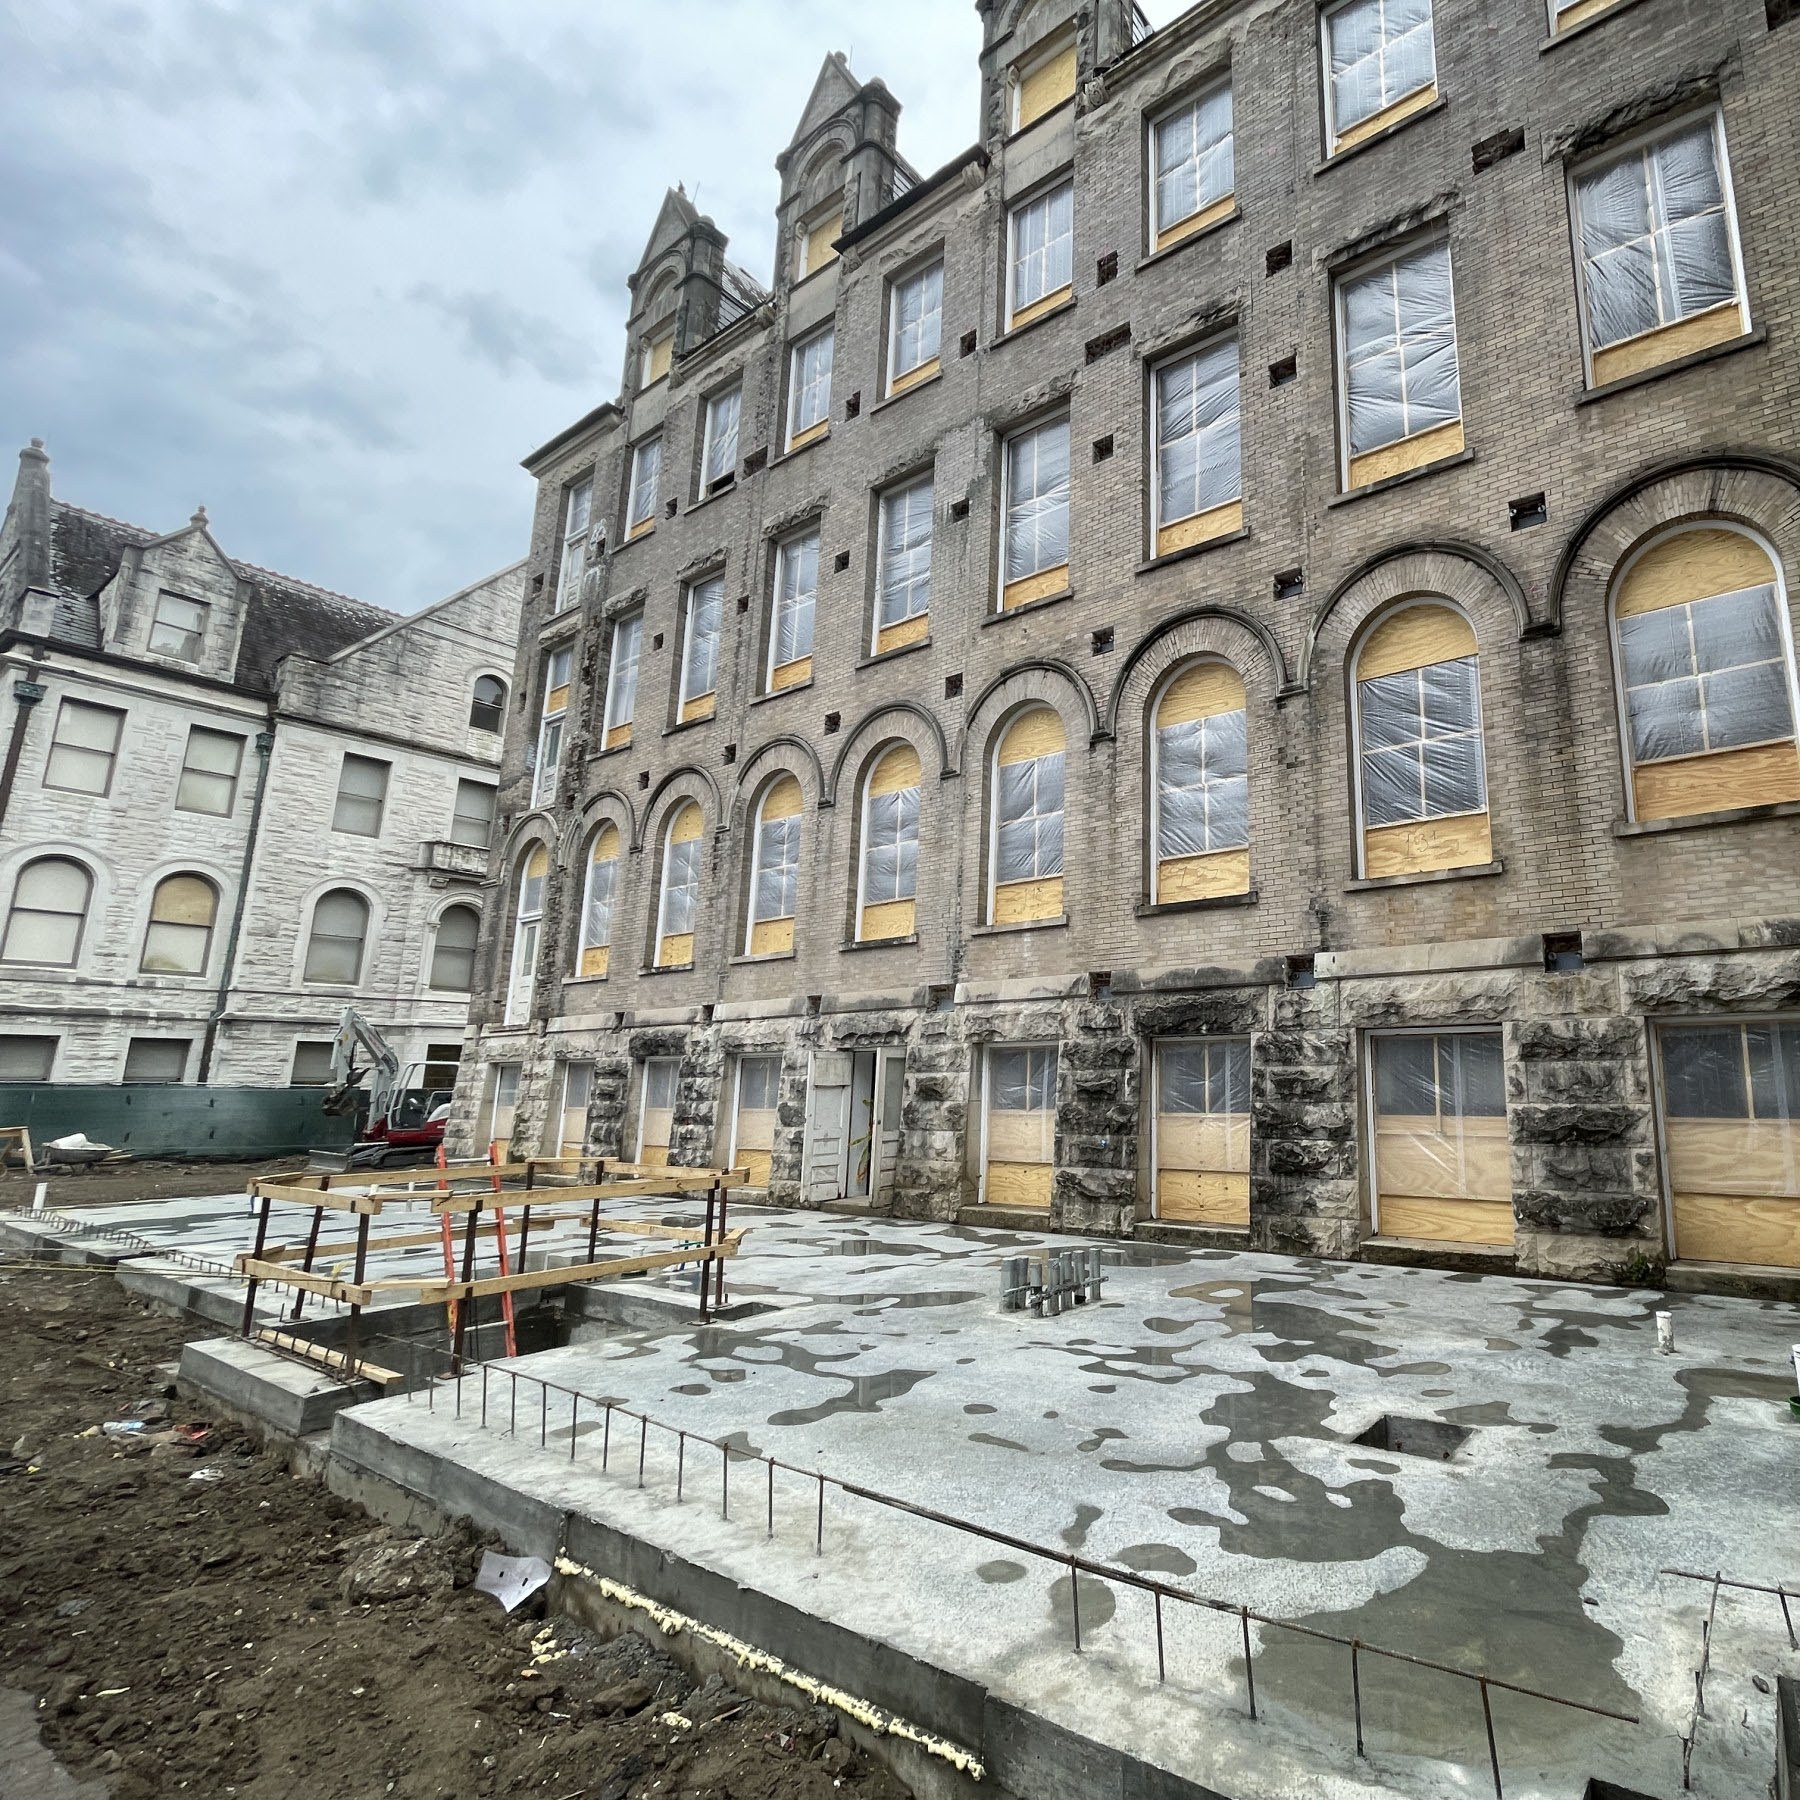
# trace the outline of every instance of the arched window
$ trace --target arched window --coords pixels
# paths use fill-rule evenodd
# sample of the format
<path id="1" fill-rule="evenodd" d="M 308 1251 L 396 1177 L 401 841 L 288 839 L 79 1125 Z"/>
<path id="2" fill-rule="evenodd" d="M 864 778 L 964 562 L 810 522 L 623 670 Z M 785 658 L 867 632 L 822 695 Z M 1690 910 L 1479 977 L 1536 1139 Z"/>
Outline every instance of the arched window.
<path id="1" fill-rule="evenodd" d="M 84 866 L 70 859 L 49 856 L 26 864 L 19 872 L 0 947 L 0 961 L 70 967 L 76 964 L 92 890 L 92 877 Z"/>
<path id="2" fill-rule="evenodd" d="M 491 675 L 482 675 L 474 682 L 469 718 L 470 728 L 494 732 L 502 730 L 506 697 L 506 686 L 499 678 Z"/>
<path id="3" fill-rule="evenodd" d="M 1186 664 L 1165 686 L 1155 708 L 1153 741 L 1154 857 L 1151 894 L 1154 903 L 1166 904 L 1248 893 L 1250 882 L 1246 696 L 1242 680 L 1230 666 L 1213 660 Z"/>
<path id="4" fill-rule="evenodd" d="M 353 889 L 328 890 L 315 904 L 303 975 L 305 981 L 351 985 L 360 981 L 370 917 L 368 902 Z"/>
<path id="5" fill-rule="evenodd" d="M 799 874 L 803 793 L 795 777 L 784 774 L 774 779 L 764 791 L 756 813 L 751 877 L 747 953 L 756 956 L 787 954 L 793 950 Z"/>
<path id="6" fill-rule="evenodd" d="M 1018 716 L 1002 735 L 996 750 L 993 775 L 990 923 L 1005 924 L 1055 918 L 1063 913 L 1063 843 L 1065 732 L 1059 715 L 1042 706 Z"/>
<path id="7" fill-rule="evenodd" d="M 699 806 L 691 801 L 682 804 L 672 813 L 666 830 L 658 911 L 656 967 L 681 967 L 693 963 L 704 823 Z"/>
<path id="8" fill-rule="evenodd" d="M 219 895 L 211 882 L 197 875 L 181 874 L 164 878 L 155 889 L 140 964 L 141 971 L 195 975 L 204 973 L 208 963 Z"/>
<path id="9" fill-rule="evenodd" d="M 479 915 L 473 907 L 455 905 L 446 909 L 437 922 L 428 986 L 434 989 L 464 993 L 472 991 L 475 953 L 479 934 Z"/>
<path id="10" fill-rule="evenodd" d="M 916 891 L 922 770 L 919 757 L 910 744 L 895 744 L 879 757 L 868 775 L 862 818 L 857 940 L 878 941 L 912 936 L 916 928 Z"/>
<path id="11" fill-rule="evenodd" d="M 550 859 L 547 846 L 538 843 L 525 853 L 519 864 L 515 929 L 507 993 L 506 1024 L 522 1023 L 528 1014 L 532 997 Z"/>
<path id="12" fill-rule="evenodd" d="M 578 975 L 588 978 L 605 977 L 608 973 L 621 837 L 616 825 L 605 823 L 592 836 L 587 859 L 578 951 Z"/>
<path id="13" fill-rule="evenodd" d="M 1409 604 L 1387 614 L 1365 638 L 1357 658 L 1355 688 L 1363 874 L 1366 878 L 1484 865 L 1492 860 L 1482 737 L 1477 641 L 1467 618 L 1446 603 L 1429 601 Z"/>
<path id="14" fill-rule="evenodd" d="M 1796 751 L 1790 638 L 1781 579 L 1766 550 L 1746 533 L 1721 525 L 1680 529 L 1653 542 L 1628 563 L 1614 591 L 1613 613 L 1633 813 L 1638 820 L 1660 819 L 1800 799 L 1800 755 Z"/>

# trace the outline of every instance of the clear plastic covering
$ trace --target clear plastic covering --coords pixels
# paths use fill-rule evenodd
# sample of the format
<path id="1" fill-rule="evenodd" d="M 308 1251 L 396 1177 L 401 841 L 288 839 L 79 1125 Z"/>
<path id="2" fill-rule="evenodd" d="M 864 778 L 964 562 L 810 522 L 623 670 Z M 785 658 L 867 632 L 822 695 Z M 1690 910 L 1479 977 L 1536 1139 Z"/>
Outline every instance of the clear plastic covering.
<path id="1" fill-rule="evenodd" d="M 681 697 L 683 702 L 715 692 L 724 602 L 724 580 L 720 575 L 694 586 L 689 592 L 689 609 L 682 670 Z"/>
<path id="2" fill-rule="evenodd" d="M 937 357 L 940 351 L 943 271 L 942 263 L 936 263 L 897 284 L 894 289 L 892 371 L 895 376 L 903 375 Z"/>
<path id="3" fill-rule="evenodd" d="M 1460 393 L 1450 254 L 1447 243 L 1437 242 L 1345 282 L 1342 292 L 1347 415 L 1350 454 L 1354 456 L 1460 419 Z"/>
<path id="4" fill-rule="evenodd" d="M 869 796 L 865 829 L 864 904 L 873 906 L 916 897 L 920 789 L 910 787 Z"/>
<path id="5" fill-rule="evenodd" d="M 1244 710 L 1175 723 L 1157 730 L 1157 856 L 1160 861 L 1248 846 L 1247 718 Z"/>
<path id="6" fill-rule="evenodd" d="M 585 538 L 591 518 L 592 482 L 589 478 L 566 490 L 565 502 L 564 544 L 555 602 L 556 610 L 560 611 L 575 602 L 585 559 Z"/>
<path id="7" fill-rule="evenodd" d="M 673 1113 L 678 1090 L 679 1060 L 672 1058 L 649 1059 L 644 1066 L 640 1151 L 654 1151 L 666 1154 L 672 1133 Z"/>
<path id="8" fill-rule="evenodd" d="M 1764 585 L 1619 618 L 1618 631 L 1635 763 L 1680 757 L 1790 738 L 1794 727 L 1787 663 L 1775 588 Z"/>
<path id="9" fill-rule="evenodd" d="M 1036 880 L 1063 874 L 1064 752 L 1056 751 L 1027 761 L 997 765 L 998 815 L 995 880 L 1000 883 Z"/>
<path id="10" fill-rule="evenodd" d="M 1597 349 L 1730 301 L 1737 292 L 1714 121 L 1708 119 L 1578 177 L 1576 186 L 1590 343 Z"/>
<path id="11" fill-rule="evenodd" d="M 1074 188 L 1070 181 L 1015 210 L 1013 217 L 1012 258 L 1012 312 L 1016 314 L 1071 284 L 1072 276 L 1073 208 Z"/>
<path id="12" fill-rule="evenodd" d="M 1156 370 L 1157 516 L 1159 525 L 1193 516 L 1240 497 L 1240 403 L 1237 341 L 1233 337 Z"/>
<path id="13" fill-rule="evenodd" d="M 820 544 L 818 532 L 811 531 L 781 544 L 778 560 L 775 609 L 772 636 L 772 666 L 778 667 L 809 655 L 812 649 Z"/>
<path id="14" fill-rule="evenodd" d="M 522 866 L 518 906 L 519 916 L 523 918 L 540 916 L 543 910 L 548 871 L 548 857 L 541 844 L 526 855 Z"/>
<path id="15" fill-rule="evenodd" d="M 703 481 L 708 485 L 734 472 L 738 458 L 741 412 L 741 388 L 735 386 L 708 401 L 706 418 L 703 469 Z"/>
<path id="16" fill-rule="evenodd" d="M 567 489 L 566 500 L 565 536 L 573 539 L 586 533 L 591 518 L 592 488 L 591 479 L 586 479 Z"/>
<path id="17" fill-rule="evenodd" d="M 664 872 L 662 912 L 659 936 L 678 936 L 692 933 L 695 928 L 702 844 L 699 838 L 680 842 L 670 842 L 667 847 Z"/>
<path id="18" fill-rule="evenodd" d="M 653 518 L 657 507 L 661 454 L 661 439 L 659 434 L 639 444 L 634 450 L 627 522 L 629 526 L 635 526 Z"/>
<path id="19" fill-rule="evenodd" d="M 1225 1039 L 1161 1045 L 1158 1060 L 1158 1110 L 1165 1114 L 1248 1115 L 1250 1108 L 1250 1047 L 1248 1039 Z"/>
<path id="20" fill-rule="evenodd" d="M 616 856 L 603 859 L 591 859 L 588 867 L 582 914 L 580 946 L 583 950 L 610 947 L 614 898 L 616 889 L 618 865 Z"/>
<path id="21" fill-rule="evenodd" d="M 752 923 L 791 917 L 796 915 L 802 818 L 796 816 L 760 820 L 757 832 L 752 904 Z"/>
<path id="22" fill-rule="evenodd" d="M 1511 1183 L 1505 1107 L 1502 1037 L 1498 1030 L 1444 1034 L 1410 1033 L 1376 1037 L 1373 1043 L 1377 1181 L 1382 1199 L 1511 1201 Z"/>
<path id="23" fill-rule="evenodd" d="M 929 611 L 933 524 L 934 488 L 930 477 L 884 495 L 881 504 L 878 624 L 884 628 Z"/>
<path id="24" fill-rule="evenodd" d="M 1351 0 L 1328 16 L 1332 124 L 1339 135 L 1434 81 L 1435 73 L 1431 0 Z"/>
<path id="25" fill-rule="evenodd" d="M 808 339 L 793 350 L 793 364 L 790 436 L 795 436 L 828 419 L 834 348 L 834 333 L 829 329 Z"/>
<path id="26" fill-rule="evenodd" d="M 739 1083 L 738 1098 L 740 1109 L 771 1113 L 778 1104 L 781 1062 L 777 1056 L 750 1056 L 742 1059 L 739 1065 Z"/>
<path id="27" fill-rule="evenodd" d="M 608 730 L 631 723 L 634 715 L 643 621 L 641 612 L 618 619 L 613 632 L 604 725 Z"/>
<path id="28" fill-rule="evenodd" d="M 1364 821 L 1370 828 L 1481 811 L 1486 806 L 1484 760 L 1481 736 L 1478 658 L 1463 657 L 1358 682 Z"/>
<path id="29" fill-rule="evenodd" d="M 1227 84 L 1182 106 L 1158 121 L 1154 130 L 1156 227 L 1159 232 L 1195 215 L 1234 190 L 1233 113 L 1231 88 Z"/>
<path id="30" fill-rule="evenodd" d="M 1751 1119 L 1791 1123 L 1800 1120 L 1800 1023 L 1767 1022 L 1667 1028 L 1660 1030 L 1666 1112 L 1673 1119 Z"/>
<path id="31" fill-rule="evenodd" d="M 1020 1112 L 1054 1112 L 1056 1101 L 1056 1049 L 1052 1046 L 1041 1047 L 993 1049 L 989 1057 L 990 1105 L 994 1110 Z"/>
<path id="32" fill-rule="evenodd" d="M 1060 419 L 1013 437 L 1006 444 L 1006 495 L 1004 579 L 1008 584 L 1067 563 L 1069 551 L 1070 435 L 1068 419 Z"/>

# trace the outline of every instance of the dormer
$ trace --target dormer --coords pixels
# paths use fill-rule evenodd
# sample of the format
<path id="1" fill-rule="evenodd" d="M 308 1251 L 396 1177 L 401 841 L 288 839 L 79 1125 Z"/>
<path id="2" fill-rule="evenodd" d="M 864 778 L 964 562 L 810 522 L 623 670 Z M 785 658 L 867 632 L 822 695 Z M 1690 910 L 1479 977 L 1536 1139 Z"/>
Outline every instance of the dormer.
<path id="1" fill-rule="evenodd" d="M 761 291 L 725 259 L 726 237 L 711 220 L 699 214 L 681 188 L 666 193 L 639 265 L 629 281 L 632 296 L 624 390 L 628 398 L 655 387 L 669 378 L 675 362 L 760 301 Z"/>
<path id="2" fill-rule="evenodd" d="M 185 529 L 124 550 L 117 573 L 100 594 L 104 648 L 183 672 L 229 680 L 236 666 L 244 611 L 245 584 L 212 536 L 203 507 L 197 510 Z"/>
<path id="3" fill-rule="evenodd" d="M 990 149 L 1075 102 L 1082 84 L 1121 55 L 1150 30 L 1134 0 L 977 0 L 985 31 L 982 56 L 983 144 Z"/>

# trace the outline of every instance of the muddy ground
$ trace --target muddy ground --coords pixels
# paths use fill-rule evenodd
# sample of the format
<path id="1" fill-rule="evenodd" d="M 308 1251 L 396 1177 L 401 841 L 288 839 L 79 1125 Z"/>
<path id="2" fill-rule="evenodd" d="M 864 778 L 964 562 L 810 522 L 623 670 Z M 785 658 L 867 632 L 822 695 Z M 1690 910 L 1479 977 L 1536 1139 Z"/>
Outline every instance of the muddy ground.
<path id="1" fill-rule="evenodd" d="M 30 1175 L 15 1166 L 0 1172 L 0 1209 L 28 1206 L 37 1182 L 48 1182 L 47 1205 L 55 1208 L 121 1204 L 158 1199 L 242 1192 L 252 1178 L 268 1179 L 305 1168 L 308 1158 L 298 1156 L 245 1163 L 190 1161 L 124 1161 L 81 1168 L 47 1168 Z"/>
<path id="2" fill-rule="evenodd" d="M 637 1800 L 648 1795 L 741 1800 L 905 1800 L 905 1789 L 835 1735 L 829 1712 L 773 1710 L 711 1680 L 699 1688 L 644 1640 L 630 1635 L 604 1645 L 564 1622 L 544 1623 L 541 1594 L 511 1617 L 470 1585 L 482 1547 L 465 1528 L 413 1548 L 316 1484 L 291 1478 L 282 1459 L 174 1397 L 164 1369 L 198 1328 L 152 1314 L 104 1274 L 0 1266 L 0 1684 L 39 1695 L 42 1737 L 73 1774 L 110 1780 L 115 1800 L 170 1796 L 322 1797 L 548 1795 L 560 1800 Z M 125 1439 L 100 1429 L 136 1413 L 145 1430 Z M 346 1597 L 359 1581 L 397 1597 L 372 1601 Z"/>

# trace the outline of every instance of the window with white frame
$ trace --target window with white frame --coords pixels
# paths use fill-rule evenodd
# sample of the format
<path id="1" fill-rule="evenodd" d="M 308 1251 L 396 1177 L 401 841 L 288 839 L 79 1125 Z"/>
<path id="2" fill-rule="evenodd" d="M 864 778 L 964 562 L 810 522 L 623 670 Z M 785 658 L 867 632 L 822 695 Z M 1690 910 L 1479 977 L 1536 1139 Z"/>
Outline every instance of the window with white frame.
<path id="1" fill-rule="evenodd" d="M 775 570 L 768 673 L 768 690 L 775 691 L 809 680 L 812 672 L 812 654 L 821 539 L 816 527 L 784 540 L 777 548 Z"/>
<path id="2" fill-rule="evenodd" d="M 342 888 L 328 891 L 315 903 L 303 971 L 304 981 L 353 986 L 360 982 L 370 920 L 368 900 L 354 890 Z"/>
<path id="3" fill-rule="evenodd" d="M 881 495 L 878 519 L 876 623 L 874 649 L 878 653 L 921 640 L 928 634 L 933 540 L 934 488 L 932 475 L 928 474 Z"/>
<path id="4" fill-rule="evenodd" d="M 753 840 L 747 953 L 753 955 L 787 954 L 793 950 L 801 848 L 803 793 L 797 780 L 791 775 L 780 775 L 769 784 L 758 805 Z"/>
<path id="5" fill-rule="evenodd" d="M 466 993 L 472 991 L 474 963 L 479 933 L 479 915 L 473 907 L 454 905 L 445 910 L 438 920 L 434 936 L 428 985 L 435 990 Z"/>
<path id="6" fill-rule="evenodd" d="M 1163 249 L 1228 214 L 1232 204 L 1235 180 L 1232 88 L 1228 82 L 1189 99 L 1157 117 L 1149 126 L 1152 173 L 1151 248 Z"/>
<path id="7" fill-rule="evenodd" d="M 1717 111 L 1656 134 L 1578 171 L 1573 178 L 1584 322 L 1592 379 L 1598 384 L 1701 349 L 1747 331 L 1722 121 Z"/>
<path id="8" fill-rule="evenodd" d="M 627 512 L 627 539 L 637 536 L 654 526 L 658 502 L 662 441 L 660 434 L 643 440 L 633 450 Z"/>
<path id="9" fill-rule="evenodd" d="M 643 617 L 641 611 L 624 615 L 616 621 L 613 630 L 604 715 L 604 748 L 610 750 L 622 747 L 631 741 L 639 667 Z"/>
<path id="10" fill-rule="evenodd" d="M 43 775 L 44 787 L 92 795 L 108 794 L 125 716 L 123 711 L 65 697 L 60 704 Z"/>
<path id="11" fill-rule="evenodd" d="M 548 802 L 554 794 L 560 766 L 564 732 L 571 691 L 573 660 L 573 646 L 563 645 L 545 657 L 540 720 L 533 785 L 533 804 L 541 806 Z"/>
<path id="12" fill-rule="evenodd" d="M 679 696 L 681 721 L 685 722 L 712 717 L 715 706 L 725 595 L 722 573 L 692 585 L 688 589 Z"/>
<path id="13" fill-rule="evenodd" d="M 645 1059 L 640 1098 L 640 1121 L 637 1156 L 639 1162 L 651 1166 L 664 1166 L 668 1162 L 674 1111 L 679 1089 L 680 1059 L 673 1057 Z"/>
<path id="14" fill-rule="evenodd" d="M 476 1141 L 502 1161 L 508 1158 L 515 1124 L 523 1065 L 516 1063 L 497 1063 L 490 1066 L 481 1108 L 477 1118 Z"/>
<path id="15" fill-rule="evenodd" d="M 1013 434 L 1005 441 L 1003 464 L 1003 526 L 1000 609 L 1004 610 L 1063 591 L 1068 585 L 1070 525 L 1070 425 L 1064 416 Z"/>
<path id="16" fill-rule="evenodd" d="M 1153 740 L 1154 844 L 1152 899 L 1167 905 L 1249 891 L 1249 812 L 1246 696 L 1237 671 L 1217 661 L 1201 660 L 1187 664 L 1165 685 L 1156 705 Z"/>
<path id="17" fill-rule="evenodd" d="M 194 874 L 176 874 L 160 880 L 154 891 L 140 962 L 141 972 L 187 975 L 204 975 L 209 958 L 218 905 L 218 891 L 209 880 Z"/>
<path id="18" fill-rule="evenodd" d="M 1337 286 L 1346 486 L 1353 488 L 1461 451 L 1463 447 L 1458 358 L 1450 250 L 1446 241 L 1439 240 L 1403 251 L 1340 280 Z"/>
<path id="19" fill-rule="evenodd" d="M 239 735 L 196 726 L 190 728 L 175 800 L 176 810 L 228 817 L 233 810 L 245 739 Z"/>
<path id="20" fill-rule="evenodd" d="M 790 450 L 815 440 L 829 430 L 830 396 L 834 349 L 834 331 L 827 328 L 794 345 L 791 354 L 788 443 Z"/>
<path id="21" fill-rule="evenodd" d="M 333 830 L 350 834 L 378 837 L 381 833 L 391 765 L 387 761 L 346 752 L 342 763 L 332 822 Z"/>
<path id="22" fill-rule="evenodd" d="M 1344 149 L 1429 103 L 1436 93 L 1435 51 L 1431 0 L 1346 0 L 1321 15 L 1326 71 L 1326 124 L 1328 151 Z"/>
<path id="23" fill-rule="evenodd" d="M 1008 295 L 1008 325 L 1021 325 L 1064 300 L 1072 290 L 1073 222 L 1074 182 L 1066 181 L 1015 209 L 1011 214 Z"/>
<path id="24" fill-rule="evenodd" d="M 473 848 L 484 849 L 490 844 L 495 813 L 496 791 L 494 784 L 465 778 L 458 781 L 450 830 L 450 842 Z"/>
<path id="25" fill-rule="evenodd" d="M 622 838 L 617 826 L 609 822 L 601 825 L 590 840 L 586 864 L 578 946 L 577 974 L 583 978 L 600 978 L 608 974 Z"/>
<path id="26" fill-rule="evenodd" d="M 863 808 L 857 938 L 861 941 L 876 941 L 911 936 L 915 930 L 922 771 L 918 753 L 904 742 L 886 750 L 869 771 Z"/>
<path id="27" fill-rule="evenodd" d="M 742 393 L 741 386 L 735 385 L 708 399 L 704 426 L 701 479 L 703 490 L 709 491 L 735 477 L 739 448 Z"/>
<path id="28" fill-rule="evenodd" d="M 1059 917 L 1063 912 L 1065 734 L 1059 715 L 1042 706 L 1025 712 L 1010 724 L 997 742 L 992 780 L 992 811 L 990 924 L 1007 924 Z"/>
<path id="29" fill-rule="evenodd" d="M 505 1021 L 509 1025 L 523 1024 L 529 1015 L 534 989 L 550 861 L 548 847 L 539 843 L 528 850 L 519 860 L 516 892 L 515 925 L 507 991 Z"/>
<path id="30" fill-rule="evenodd" d="M 686 801 L 674 811 L 665 833 L 663 863 L 658 906 L 656 967 L 681 967 L 693 964 L 703 841 L 703 818 L 698 804 Z"/>
<path id="31" fill-rule="evenodd" d="M 1234 335 L 1159 364 L 1153 372 L 1152 399 L 1154 444 L 1153 475 L 1154 551 L 1159 556 L 1238 530 L 1242 524 L 1238 344 Z"/>
<path id="32" fill-rule="evenodd" d="M 77 963 L 92 893 L 92 876 L 84 866 L 66 857 L 41 857 L 25 864 L 17 876 L 0 947 L 0 962 L 72 967 Z"/>
<path id="33" fill-rule="evenodd" d="M 147 647 L 151 652 L 189 663 L 196 663 L 202 658 L 209 609 L 206 604 L 166 591 L 159 593 L 150 629 Z"/>
<path id="34" fill-rule="evenodd" d="M 592 497 L 592 480 L 590 476 L 568 487 L 563 496 L 563 543 L 554 610 L 561 611 L 577 603 L 585 560 L 585 542 L 591 519 Z"/>
<path id="35" fill-rule="evenodd" d="M 940 370 L 943 264 L 940 259 L 892 283 L 890 302 L 888 390 L 896 394 Z"/>

